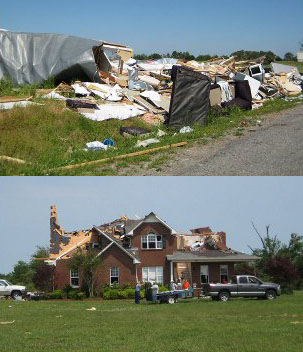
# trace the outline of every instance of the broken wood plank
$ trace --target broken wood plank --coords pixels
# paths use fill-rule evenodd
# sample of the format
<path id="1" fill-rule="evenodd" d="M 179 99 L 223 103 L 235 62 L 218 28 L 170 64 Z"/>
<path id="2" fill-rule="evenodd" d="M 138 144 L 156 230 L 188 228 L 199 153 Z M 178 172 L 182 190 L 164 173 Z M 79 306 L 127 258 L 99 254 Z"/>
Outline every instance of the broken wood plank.
<path id="1" fill-rule="evenodd" d="M 80 167 L 88 166 L 106 162 L 111 161 L 134 157 L 151 153 L 156 152 L 162 150 L 173 148 L 180 147 L 187 145 L 187 142 L 181 142 L 173 144 L 172 144 L 159 147 L 145 150 L 137 152 L 115 156 L 110 158 L 106 158 L 82 163 L 64 166 L 48 170 L 49 172 L 54 171 L 68 170 Z"/>
<path id="2" fill-rule="evenodd" d="M 1 97 L 0 98 L 0 103 L 14 102 L 27 101 L 31 100 L 33 97 L 34 96 L 26 97 L 22 97 L 24 98 L 18 97 L 7 96 L 3 96 Z"/>
<path id="3" fill-rule="evenodd" d="M 26 161 L 25 161 L 21 159 L 11 157 L 3 155 L 0 155 L 0 160 L 8 161 L 13 162 L 20 164 L 26 164 Z"/>

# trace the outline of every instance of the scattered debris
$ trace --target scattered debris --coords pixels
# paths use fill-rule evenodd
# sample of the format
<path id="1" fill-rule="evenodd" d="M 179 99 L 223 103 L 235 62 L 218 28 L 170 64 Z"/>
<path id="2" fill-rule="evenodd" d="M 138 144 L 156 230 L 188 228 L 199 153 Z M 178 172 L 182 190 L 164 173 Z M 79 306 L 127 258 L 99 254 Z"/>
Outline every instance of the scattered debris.
<path id="1" fill-rule="evenodd" d="M 161 141 L 155 138 L 150 138 L 152 139 L 148 139 L 143 141 L 138 141 L 136 145 L 134 146 L 137 147 L 146 147 L 152 144 L 155 144 L 160 142 Z"/>
<path id="2" fill-rule="evenodd" d="M 14 324 L 15 322 L 15 320 L 11 321 L 8 321 L 0 322 L 1 325 Z"/>
<path id="3" fill-rule="evenodd" d="M 107 150 L 108 148 L 108 146 L 99 141 L 95 141 L 87 143 L 86 144 L 86 148 L 83 150 L 88 151 L 94 151 Z"/>
<path id="4" fill-rule="evenodd" d="M 190 133 L 194 131 L 193 130 L 190 126 L 186 126 L 182 128 L 181 128 L 179 132 L 182 134 L 186 133 Z"/>
<path id="5" fill-rule="evenodd" d="M 131 126 L 129 127 L 121 127 L 120 130 L 120 134 L 126 137 L 142 135 L 146 135 L 150 133 L 151 132 L 147 130 L 142 128 Z"/>
<path id="6" fill-rule="evenodd" d="M 303 321 L 293 321 L 295 322 L 290 322 L 290 324 L 295 325 L 303 325 Z"/>
<path id="7" fill-rule="evenodd" d="M 29 101 L 15 101 L 17 102 L 12 102 L 0 103 L 0 111 L 3 110 L 14 109 L 12 108 L 19 107 L 25 107 L 31 105 L 37 105 L 39 104 Z M 41 105 L 40 103 L 39 105 Z"/>

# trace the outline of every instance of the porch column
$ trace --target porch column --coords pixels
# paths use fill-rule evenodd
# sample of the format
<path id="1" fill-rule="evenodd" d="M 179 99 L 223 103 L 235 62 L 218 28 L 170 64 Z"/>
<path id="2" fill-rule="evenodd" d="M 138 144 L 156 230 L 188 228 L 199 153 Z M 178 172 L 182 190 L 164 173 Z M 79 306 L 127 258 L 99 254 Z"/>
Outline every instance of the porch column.
<path id="1" fill-rule="evenodd" d="M 170 278 L 171 276 L 170 281 L 174 281 L 173 265 L 173 264 L 172 260 L 170 263 Z"/>
<path id="2" fill-rule="evenodd" d="M 137 267 L 137 264 L 135 264 L 136 280 L 136 285 L 138 281 Z"/>

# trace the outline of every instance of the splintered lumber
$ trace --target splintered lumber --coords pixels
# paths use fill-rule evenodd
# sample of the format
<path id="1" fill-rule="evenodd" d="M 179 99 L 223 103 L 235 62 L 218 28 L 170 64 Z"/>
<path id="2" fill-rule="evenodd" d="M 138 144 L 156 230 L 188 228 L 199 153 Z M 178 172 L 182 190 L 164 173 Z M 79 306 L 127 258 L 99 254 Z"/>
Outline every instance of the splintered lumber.
<path id="1" fill-rule="evenodd" d="M 20 159 L 7 156 L 3 155 L 0 155 L 0 160 L 8 161 L 13 162 L 20 164 L 26 164 L 26 161 Z"/>
<path id="2" fill-rule="evenodd" d="M 187 142 L 180 142 L 178 143 L 172 144 L 159 147 L 145 150 L 137 152 L 127 154 L 119 155 L 114 157 L 91 161 L 82 163 L 65 166 L 60 167 L 48 170 L 49 171 L 55 171 L 68 170 L 80 167 L 88 166 L 106 162 L 111 161 L 123 159 L 133 157 L 135 157 L 155 152 L 162 150 L 173 148 L 180 147 L 187 145 Z"/>
<path id="3" fill-rule="evenodd" d="M 31 100 L 34 97 L 32 96 L 25 98 L 17 97 L 7 96 L 3 96 L 1 97 L 0 98 L 0 103 L 14 102 L 27 101 Z"/>

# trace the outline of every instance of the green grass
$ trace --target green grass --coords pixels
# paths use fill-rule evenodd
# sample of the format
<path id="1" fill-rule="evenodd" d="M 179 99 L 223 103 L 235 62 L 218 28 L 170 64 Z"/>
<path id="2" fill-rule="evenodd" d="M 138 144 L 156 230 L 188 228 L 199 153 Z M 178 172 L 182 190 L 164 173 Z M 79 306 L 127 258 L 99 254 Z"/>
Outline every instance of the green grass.
<path id="1" fill-rule="evenodd" d="M 142 150 L 144 148 L 134 148 L 139 137 L 126 138 L 120 135 L 119 131 L 121 126 L 137 126 L 150 130 L 151 135 L 142 139 L 155 137 L 158 127 L 146 125 L 140 118 L 134 118 L 122 121 L 114 120 L 99 122 L 89 120 L 77 113 L 66 108 L 65 103 L 56 101 L 44 101 L 36 97 L 35 101 L 44 105 L 34 105 L 23 108 L 19 107 L 0 113 L 0 155 L 26 160 L 25 166 L 5 161 L 0 161 L 0 175 L 110 175 L 123 174 L 123 169 L 127 170 L 131 164 L 144 164 L 148 168 L 154 168 L 160 171 L 162 166 L 173 154 L 169 151 L 162 153 L 155 159 L 148 155 L 96 165 L 61 171 L 48 171 L 53 168 L 111 157 L 122 154 L 126 154 Z M 261 115 L 286 109 L 293 107 L 298 102 L 294 101 L 275 100 L 267 103 L 260 109 L 248 112 L 244 112 L 237 109 L 233 110 L 229 117 L 220 117 L 210 116 L 207 127 L 194 126 L 194 132 L 187 134 L 174 133 L 177 131 L 167 129 L 163 126 L 159 127 L 168 134 L 160 139 L 160 143 L 152 145 L 151 148 L 184 141 L 191 143 L 195 141 L 206 143 L 209 139 L 221 137 L 239 126 L 243 119 L 247 120 L 249 125 L 254 126 Z M 83 151 L 86 143 L 96 140 L 102 141 L 106 138 L 112 138 L 115 142 L 115 148 L 107 151 L 91 152 Z M 2 80 L 0 84 L 0 95 L 11 95 L 12 86 Z M 22 88 L 17 94 L 27 95 Z M 43 84 L 51 86 L 51 81 Z"/>
<path id="2" fill-rule="evenodd" d="M 81 351 L 132 352 L 138 351 L 143 352 L 207 352 L 228 352 L 232 351 L 253 352 L 257 351 L 278 352 L 301 352 L 303 343 L 303 292 L 297 292 L 293 295 L 279 297 L 274 301 L 269 301 L 250 299 L 233 299 L 228 303 L 216 302 L 203 299 L 185 300 L 173 305 L 150 304 L 144 301 L 139 305 L 135 305 L 133 301 L 56 301 L 20 302 L 4 301 L 0 302 L 0 322 L 14 321 L 14 324 L 0 325 L 1 351 L 27 352 L 44 351 L 50 352 Z M 87 309 L 95 306 L 96 311 L 87 311 Z"/>

